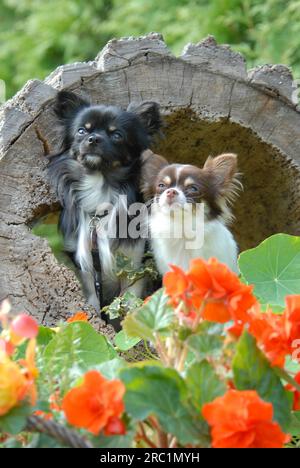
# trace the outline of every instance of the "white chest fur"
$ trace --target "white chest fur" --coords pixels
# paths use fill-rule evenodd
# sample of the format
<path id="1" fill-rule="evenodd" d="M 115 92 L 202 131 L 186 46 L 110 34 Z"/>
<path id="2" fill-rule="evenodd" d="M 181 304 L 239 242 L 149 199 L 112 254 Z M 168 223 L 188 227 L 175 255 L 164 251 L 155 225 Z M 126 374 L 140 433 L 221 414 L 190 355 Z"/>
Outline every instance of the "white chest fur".
<path id="1" fill-rule="evenodd" d="M 178 238 L 170 237 L 170 224 L 172 220 L 169 213 L 164 213 L 158 210 L 153 212 L 150 218 L 150 228 L 152 247 L 158 268 L 161 274 L 165 274 L 170 269 L 169 265 L 173 264 L 178 266 L 187 271 L 191 260 L 199 257 L 207 260 L 212 257 L 216 258 L 221 262 L 226 264 L 233 271 L 238 272 L 237 261 L 238 249 L 232 234 L 222 221 L 218 219 L 205 221 L 200 232 L 195 231 L 195 236 L 199 238 L 198 247 L 194 248 L 189 248 L 189 244 L 184 236 Z M 175 228 L 172 232 L 176 231 Z"/>
<path id="2" fill-rule="evenodd" d="M 100 214 L 102 208 L 104 204 L 109 203 L 113 203 L 116 201 L 119 194 L 117 191 L 105 185 L 103 175 L 100 173 L 96 173 L 98 174 L 84 176 L 76 188 L 77 190 L 77 197 L 79 201 L 81 209 L 85 212 L 89 214 L 99 212 Z"/>
<path id="3" fill-rule="evenodd" d="M 102 215 L 107 208 L 109 220 L 115 221 L 119 192 L 104 184 L 104 179 L 101 173 L 90 175 L 86 175 L 78 184 L 76 188 L 80 211 L 80 218 L 76 256 L 79 263 L 83 271 L 93 271 L 93 264 L 91 254 L 91 242 L 90 221 L 94 214 Z M 104 229 L 101 229 L 101 234 L 99 231 L 97 240 L 98 242 L 99 255 L 104 273 L 111 275 L 112 273 L 114 257 L 111 247 L 112 241 Z"/>
<path id="4" fill-rule="evenodd" d="M 125 255 L 131 258 L 137 269 L 141 263 L 144 250 L 144 241 L 142 240 L 131 245 L 120 245 L 116 240 L 117 233 L 116 224 L 121 210 L 127 212 L 127 198 L 116 190 L 104 183 L 104 177 L 100 173 L 93 175 L 86 175 L 76 187 L 76 200 L 79 206 L 79 217 L 78 236 L 76 250 L 76 259 L 80 266 L 88 300 L 90 304 L 97 308 L 99 304 L 94 285 L 94 271 L 93 260 L 91 252 L 92 247 L 90 223 L 94 215 L 102 215 L 107 212 L 106 216 L 97 221 L 97 245 L 101 267 L 101 278 L 103 295 L 110 298 L 119 293 L 119 289 L 129 288 L 127 283 L 117 278 L 115 271 L 115 258 L 116 248 L 122 250 Z M 143 285 L 141 281 L 132 286 L 132 292 L 139 296 L 142 292 Z"/>

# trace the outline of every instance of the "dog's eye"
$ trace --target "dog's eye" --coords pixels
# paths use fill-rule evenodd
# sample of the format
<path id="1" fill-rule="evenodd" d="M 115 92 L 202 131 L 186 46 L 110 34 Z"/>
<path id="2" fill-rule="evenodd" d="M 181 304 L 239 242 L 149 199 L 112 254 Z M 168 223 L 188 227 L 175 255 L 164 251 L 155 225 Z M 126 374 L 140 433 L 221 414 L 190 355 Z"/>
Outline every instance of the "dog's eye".
<path id="1" fill-rule="evenodd" d="M 112 137 L 114 141 L 119 141 L 123 140 L 123 136 L 121 132 L 117 131 L 115 131 L 112 133 Z"/>
<path id="2" fill-rule="evenodd" d="M 159 183 L 158 186 L 158 188 L 162 189 L 166 187 L 167 186 L 163 183 Z"/>
<path id="3" fill-rule="evenodd" d="M 188 191 L 193 192 L 198 192 L 198 186 L 194 185 L 192 185 L 188 187 Z"/>
<path id="4" fill-rule="evenodd" d="M 80 135 L 85 135 L 87 132 L 85 128 L 82 127 L 78 129 L 77 133 Z"/>

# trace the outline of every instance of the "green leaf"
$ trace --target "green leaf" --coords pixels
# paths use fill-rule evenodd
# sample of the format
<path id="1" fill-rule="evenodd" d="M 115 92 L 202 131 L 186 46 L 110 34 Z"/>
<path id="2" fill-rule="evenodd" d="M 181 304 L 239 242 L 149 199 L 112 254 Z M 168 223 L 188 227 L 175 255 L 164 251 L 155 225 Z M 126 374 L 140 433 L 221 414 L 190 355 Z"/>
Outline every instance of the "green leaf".
<path id="1" fill-rule="evenodd" d="M 200 363 L 194 363 L 188 370 L 186 378 L 186 382 L 194 405 L 199 411 L 201 414 L 201 410 L 204 404 L 212 401 L 219 396 L 222 396 L 226 391 L 226 385 L 219 378 L 216 374 L 212 366 L 208 362 L 204 361 Z"/>
<path id="2" fill-rule="evenodd" d="M 26 426 L 26 422 L 27 418 L 32 412 L 32 408 L 28 405 L 22 405 L 14 408 L 8 413 L 0 417 L 0 429 L 1 431 L 12 435 L 16 435 L 23 431 Z"/>
<path id="3" fill-rule="evenodd" d="M 256 390 L 262 399 L 273 404 L 274 412 L 274 418 L 281 426 L 283 430 L 287 430 L 289 425 L 291 405 L 287 394 L 279 378 L 276 373 L 260 350 L 257 348 L 255 339 L 247 332 L 244 333 L 238 342 L 236 354 L 233 360 L 233 364 L 234 382 L 238 390 Z"/>
<path id="4" fill-rule="evenodd" d="M 138 420 L 143 420 L 152 414 L 156 415 L 161 426 L 165 432 L 173 434 L 182 444 L 193 443 L 197 443 L 202 437 L 207 441 L 207 426 L 204 422 L 200 420 L 200 414 L 189 408 L 186 403 L 187 397 L 187 389 L 185 383 L 175 370 L 158 367 L 151 367 L 145 366 L 142 368 L 130 368 L 121 372 L 121 378 L 124 382 L 126 386 L 125 403 L 126 409 L 131 416 Z"/>
<path id="5" fill-rule="evenodd" d="M 141 341 L 141 339 L 136 337 L 130 337 L 126 334 L 124 330 L 121 330 L 120 332 L 116 334 L 114 341 L 117 348 L 122 351 L 126 351 L 132 348 Z"/>
<path id="6" fill-rule="evenodd" d="M 298 436 L 300 439 L 300 411 L 296 411 L 298 412 L 292 412 L 290 424 L 288 429 L 288 433 L 289 433 L 293 436 Z"/>
<path id="7" fill-rule="evenodd" d="M 40 346 L 45 346 L 53 339 L 56 334 L 55 331 L 47 327 L 41 326 L 39 326 L 39 332 L 37 338 L 37 344 Z"/>
<path id="8" fill-rule="evenodd" d="M 55 439 L 45 434 L 33 434 L 31 439 L 29 443 L 26 446 L 26 448 L 66 448 L 69 446 L 64 445 L 60 442 L 59 442 Z"/>
<path id="9" fill-rule="evenodd" d="M 110 305 L 103 308 L 101 311 L 109 315 L 110 319 L 112 320 L 120 317 L 123 318 L 130 312 L 137 308 L 142 306 L 143 301 L 132 293 L 128 291 L 122 296 L 116 297 Z"/>
<path id="10" fill-rule="evenodd" d="M 220 336 L 224 335 L 224 331 L 225 325 L 220 323 L 213 322 L 207 321 L 206 320 L 200 324 L 197 329 L 197 332 L 200 333 L 209 335 L 213 335 Z"/>
<path id="11" fill-rule="evenodd" d="M 190 350 L 193 354 L 198 362 L 208 358 L 213 357 L 218 357 L 221 353 L 224 341 L 223 333 L 225 325 L 207 321 L 205 321 L 198 326 L 197 333 L 190 335 L 187 339 L 187 344 Z"/>
<path id="12" fill-rule="evenodd" d="M 128 364 L 127 363 L 126 361 L 120 358 L 116 358 L 102 363 L 94 367 L 94 369 L 99 371 L 105 377 L 110 380 L 117 379 L 119 378 L 120 370 L 126 368 Z"/>
<path id="13" fill-rule="evenodd" d="M 146 304 L 136 311 L 128 315 L 123 322 L 123 327 L 127 335 L 133 337 L 138 337 L 142 339 L 153 341 L 155 333 L 168 333 L 168 328 L 172 322 L 174 315 L 174 311 L 168 304 L 169 298 L 165 294 L 163 289 L 161 289 L 156 292 Z"/>
<path id="14" fill-rule="evenodd" d="M 90 438 L 91 442 L 92 442 L 94 447 L 97 448 L 114 448 L 118 449 L 123 448 L 131 448 L 133 445 L 133 441 L 135 433 L 135 431 L 134 430 L 130 430 L 123 436 L 107 436 L 101 435 L 97 437 Z"/>
<path id="15" fill-rule="evenodd" d="M 117 275 L 118 277 L 127 279 L 130 283 L 134 283 L 140 279 L 145 277 L 149 277 L 155 280 L 159 277 L 155 262 L 151 253 L 149 252 L 144 255 L 143 261 L 140 267 L 136 268 L 136 267 L 131 259 L 123 254 L 122 252 L 118 251 L 116 255 L 116 261 Z"/>
<path id="16" fill-rule="evenodd" d="M 72 368 L 72 366 L 76 366 L 82 370 L 86 371 L 101 363 L 112 359 L 116 357 L 116 353 L 105 337 L 97 332 L 89 323 L 83 322 L 73 322 L 63 327 L 45 348 L 44 355 L 45 366 L 51 371 L 52 375 L 58 375 L 67 370 Z"/>
<path id="17" fill-rule="evenodd" d="M 300 294 L 300 237 L 291 236 L 286 234 L 277 234 L 264 241 L 257 247 L 242 253 L 239 260 L 239 266 L 243 279 L 249 284 L 254 284 L 254 291 L 256 295 L 262 303 L 281 307 L 285 305 L 285 299 L 286 295 L 295 294 Z"/>
<path id="18" fill-rule="evenodd" d="M 206 359 L 210 357 L 215 357 L 220 356 L 223 344 L 223 340 L 221 336 L 211 335 L 197 334 L 189 337 L 187 341 L 188 346 L 190 350 L 194 353 L 195 357 L 200 361 Z"/>

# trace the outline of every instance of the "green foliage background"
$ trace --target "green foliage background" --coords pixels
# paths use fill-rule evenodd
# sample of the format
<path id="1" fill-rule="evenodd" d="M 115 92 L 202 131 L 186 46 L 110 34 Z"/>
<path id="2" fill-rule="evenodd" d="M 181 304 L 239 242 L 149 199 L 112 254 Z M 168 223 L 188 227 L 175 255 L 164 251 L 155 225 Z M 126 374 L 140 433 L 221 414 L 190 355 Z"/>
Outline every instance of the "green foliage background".
<path id="1" fill-rule="evenodd" d="M 58 65 L 69 62 L 93 59 L 109 38 L 145 34 L 151 31 L 162 32 L 167 43 L 174 53 L 179 54 L 186 42 L 197 42 L 209 34 L 213 34 L 220 43 L 228 43 L 235 49 L 245 54 L 249 66 L 266 63 L 283 63 L 293 67 L 296 78 L 300 73 L 300 0 L 87 0 L 0 0 L 0 79 L 5 80 L 7 88 L 7 97 L 11 97 L 29 78 L 38 78 L 42 79 Z"/>

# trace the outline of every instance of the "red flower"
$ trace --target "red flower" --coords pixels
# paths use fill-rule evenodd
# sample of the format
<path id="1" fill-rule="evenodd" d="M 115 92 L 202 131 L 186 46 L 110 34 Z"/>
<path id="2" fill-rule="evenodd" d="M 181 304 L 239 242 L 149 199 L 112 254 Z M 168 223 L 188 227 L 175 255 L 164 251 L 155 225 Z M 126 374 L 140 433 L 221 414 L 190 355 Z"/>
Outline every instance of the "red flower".
<path id="1" fill-rule="evenodd" d="M 108 422 L 104 430 L 104 434 L 107 436 L 118 435 L 125 435 L 126 433 L 126 427 L 122 420 L 121 419 L 116 417 L 112 417 Z"/>
<path id="2" fill-rule="evenodd" d="M 284 444 L 290 440 L 290 437 L 282 432 L 279 424 L 273 421 L 273 409 L 272 404 L 263 401 L 255 391 L 245 391 L 229 390 L 224 396 L 217 398 L 211 403 L 205 404 L 203 407 L 202 414 L 212 428 L 211 432 L 212 438 L 212 446 L 215 448 L 282 448 Z"/>
<path id="3" fill-rule="evenodd" d="M 62 403 L 62 408 L 69 423 L 75 427 L 84 428 L 96 435 L 108 425 L 112 423 L 112 418 L 119 418 L 124 411 L 123 397 L 125 393 L 125 386 L 121 381 L 117 380 L 110 381 L 106 379 L 97 371 L 89 371 L 84 376 L 84 380 L 82 384 L 70 390 L 65 396 Z"/>
<path id="4" fill-rule="evenodd" d="M 285 389 L 294 393 L 293 410 L 296 411 L 300 411 L 300 391 L 290 384 L 287 384 L 285 388 L 287 388 Z M 299 384 L 300 384 L 300 371 L 294 378 L 295 381 Z"/>

